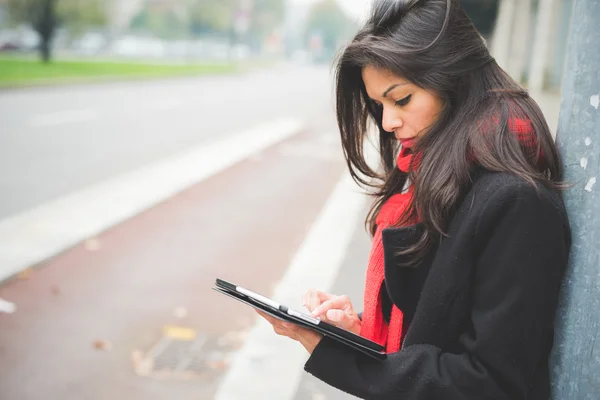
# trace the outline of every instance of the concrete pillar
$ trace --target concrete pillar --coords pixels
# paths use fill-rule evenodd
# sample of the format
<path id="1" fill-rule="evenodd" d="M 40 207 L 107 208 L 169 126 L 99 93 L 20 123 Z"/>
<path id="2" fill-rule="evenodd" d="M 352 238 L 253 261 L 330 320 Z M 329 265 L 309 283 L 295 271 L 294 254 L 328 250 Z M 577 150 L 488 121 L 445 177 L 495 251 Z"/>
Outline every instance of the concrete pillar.
<path id="1" fill-rule="evenodd" d="M 546 77 L 550 62 L 549 58 L 551 46 L 555 43 L 556 22 L 555 13 L 557 2 L 556 0 L 539 0 L 538 14 L 532 50 L 532 60 L 528 76 L 528 88 L 533 91 L 540 91 L 544 89 Z"/>
<path id="2" fill-rule="evenodd" d="M 498 13 L 494 28 L 492 40 L 491 53 L 501 67 L 506 69 L 508 64 L 511 48 L 513 25 L 516 6 L 516 0 L 499 0 L 499 6 Z"/>
<path id="3" fill-rule="evenodd" d="M 600 163 L 599 159 L 600 149 L 600 32 L 598 25 L 600 18 L 600 0 L 575 0 L 573 7 L 573 22 L 570 27 L 566 65 L 562 88 L 562 98 L 557 141 L 565 169 L 565 182 L 574 185 L 565 192 L 564 197 L 572 229 L 572 244 L 569 264 L 563 285 L 557 315 L 556 332 L 550 366 L 552 377 L 552 400 L 578 399 L 600 399 L 600 269 L 600 181 Z"/>
<path id="4" fill-rule="evenodd" d="M 528 64 L 530 44 L 531 20 L 531 0 L 520 0 L 516 1 L 509 57 L 506 70 L 513 78 L 520 82 L 522 80 Z"/>
<path id="5" fill-rule="evenodd" d="M 556 22 L 553 28 L 555 39 L 551 46 L 549 59 L 550 63 L 546 74 L 547 78 L 546 84 L 548 89 L 560 89 L 565 67 L 565 63 L 567 51 L 567 44 L 572 17 L 573 7 L 575 0 L 556 0 L 556 9 L 554 13 L 556 18 Z"/>
<path id="6" fill-rule="evenodd" d="M 518 81 L 521 81 L 528 64 L 529 41 L 531 28 L 531 0 L 500 0 L 499 5 L 498 15 L 494 29 L 491 50 L 492 54 L 500 66 L 506 70 L 510 75 Z"/>

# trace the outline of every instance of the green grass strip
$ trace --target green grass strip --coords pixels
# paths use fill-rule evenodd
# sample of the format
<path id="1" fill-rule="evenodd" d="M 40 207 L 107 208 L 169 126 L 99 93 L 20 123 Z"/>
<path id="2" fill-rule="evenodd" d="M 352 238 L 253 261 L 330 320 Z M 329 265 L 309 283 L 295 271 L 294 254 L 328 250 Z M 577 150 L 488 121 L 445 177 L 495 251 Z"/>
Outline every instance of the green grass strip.
<path id="1" fill-rule="evenodd" d="M 238 67 L 235 63 L 177 64 L 150 64 L 134 62 L 86 61 L 78 61 L 56 60 L 45 64 L 36 59 L 10 56 L 0 56 L 0 87 L 23 86 L 42 84 L 54 84 L 103 80 L 187 76 L 231 73 L 237 71 Z"/>

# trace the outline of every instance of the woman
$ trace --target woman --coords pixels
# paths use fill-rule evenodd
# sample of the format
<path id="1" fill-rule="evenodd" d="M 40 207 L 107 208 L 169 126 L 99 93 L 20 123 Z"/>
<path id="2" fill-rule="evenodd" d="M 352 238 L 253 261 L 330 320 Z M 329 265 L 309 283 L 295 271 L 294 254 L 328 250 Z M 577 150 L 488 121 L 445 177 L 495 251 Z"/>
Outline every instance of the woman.
<path id="1" fill-rule="evenodd" d="M 455 0 L 376 0 L 370 19 L 341 55 L 337 69 L 337 118 L 348 166 L 355 181 L 375 187 L 375 201 L 366 221 L 374 238 L 367 271 L 363 313 L 359 316 L 347 298 L 311 290 L 304 298 L 306 306 L 314 315 L 385 345 L 389 357 L 378 362 L 318 334 L 264 315 L 278 333 L 299 341 L 311 355 L 304 369 L 322 380 L 362 399 L 549 399 L 548 359 L 553 339 L 553 324 L 558 294 L 570 247 L 570 231 L 560 193 L 562 168 L 550 131 L 536 103 L 494 61 L 477 31 Z M 362 154 L 370 120 L 378 125 L 382 172 L 372 171 Z"/>

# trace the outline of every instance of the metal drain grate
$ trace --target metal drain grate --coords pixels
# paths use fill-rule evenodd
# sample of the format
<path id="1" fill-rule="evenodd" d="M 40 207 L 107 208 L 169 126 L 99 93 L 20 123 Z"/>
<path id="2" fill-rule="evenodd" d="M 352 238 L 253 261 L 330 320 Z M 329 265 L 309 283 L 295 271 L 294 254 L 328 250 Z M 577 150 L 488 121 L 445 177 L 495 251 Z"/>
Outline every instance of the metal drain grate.
<path id="1" fill-rule="evenodd" d="M 240 338 L 244 337 L 243 333 L 230 333 L 229 337 L 213 337 L 197 334 L 193 329 L 177 327 L 165 327 L 163 336 L 146 354 L 134 353 L 133 357 L 134 369 L 138 375 L 170 379 L 213 379 L 223 372 L 228 366 L 232 352 L 242 345 Z M 231 340 L 231 336 L 237 338 L 237 340 Z"/>
<path id="2" fill-rule="evenodd" d="M 206 341 L 206 337 L 200 337 L 193 341 L 189 341 L 177 340 L 169 338 L 162 338 L 163 343 L 162 347 L 165 348 L 154 357 L 154 370 L 171 370 L 174 372 L 180 372 L 188 370 L 191 363 L 198 358 L 201 357 L 201 348 Z"/>

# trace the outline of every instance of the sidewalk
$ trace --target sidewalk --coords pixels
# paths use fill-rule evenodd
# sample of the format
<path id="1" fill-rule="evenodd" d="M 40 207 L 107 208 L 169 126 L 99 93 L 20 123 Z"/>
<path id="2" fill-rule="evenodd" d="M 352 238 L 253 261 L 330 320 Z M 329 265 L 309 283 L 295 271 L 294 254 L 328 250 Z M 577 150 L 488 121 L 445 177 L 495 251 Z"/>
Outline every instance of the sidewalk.
<path id="1" fill-rule="evenodd" d="M 253 311 L 210 290 L 216 277 L 244 283 L 258 292 L 269 293 L 287 271 L 291 259 L 345 169 L 340 159 L 331 119 L 327 114 L 310 122 L 305 129 L 186 189 L 151 208 L 61 253 L 0 286 L 0 297 L 15 304 L 16 312 L 0 313 L 0 368 L 3 372 L 0 399 L 38 400 L 41 392 L 48 399 L 155 399 L 174 398 L 214 400 L 216 387 L 228 369 L 229 362 L 258 318 Z M 332 208 L 344 218 L 328 225 L 351 236 L 352 231 L 344 204 Z M 321 251 L 316 254 L 323 264 L 315 264 L 319 271 L 328 272 L 327 256 Z M 254 383 L 264 386 L 271 383 L 267 378 Z M 300 291 L 310 284 L 294 282 Z M 348 245 L 339 251 L 340 262 Z M 271 330 L 270 342 L 277 340 Z M 332 247 L 326 240 L 318 243 Z"/>

